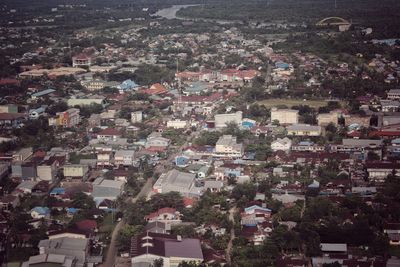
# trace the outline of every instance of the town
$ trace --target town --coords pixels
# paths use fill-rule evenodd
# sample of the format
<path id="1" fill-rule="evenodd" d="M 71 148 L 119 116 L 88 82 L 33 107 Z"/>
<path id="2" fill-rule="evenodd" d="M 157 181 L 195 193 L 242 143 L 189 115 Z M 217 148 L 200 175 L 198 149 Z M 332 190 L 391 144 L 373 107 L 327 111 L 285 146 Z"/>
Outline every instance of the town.
<path id="1" fill-rule="evenodd" d="M 371 1 L 310 1 L 301 7 L 292 1 L 286 3 L 250 1 L 246 5 L 239 1 L 149 1 L 45 1 L 26 7 L 23 1 L 8 1 L 0 6 L 4 16 L 0 20 L 0 261 L 5 266 L 131 267 L 144 266 L 250 266 L 307 267 L 400 266 L 400 39 L 398 14 L 400 3 L 389 0 L 378 3 Z M 228 11 L 242 8 L 242 14 Z M 358 8 L 365 8 L 365 14 L 358 13 Z M 315 5 L 312 12 L 306 5 Z M 265 14 L 259 10 L 268 7 Z"/>

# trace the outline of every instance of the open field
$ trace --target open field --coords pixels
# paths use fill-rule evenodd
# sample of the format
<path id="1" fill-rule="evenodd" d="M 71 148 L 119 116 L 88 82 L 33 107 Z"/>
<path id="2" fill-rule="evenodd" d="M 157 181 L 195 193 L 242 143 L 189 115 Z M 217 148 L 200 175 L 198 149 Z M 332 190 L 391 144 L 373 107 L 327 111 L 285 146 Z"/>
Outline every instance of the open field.
<path id="1" fill-rule="evenodd" d="M 268 99 L 256 102 L 261 105 L 265 105 L 268 109 L 269 108 L 280 105 L 285 105 L 289 107 L 301 105 L 307 105 L 313 108 L 317 108 L 321 107 L 326 106 L 328 101 L 324 100 L 313 100 L 293 99 L 281 99 L 275 98 L 277 99 Z M 342 100 L 340 103 L 343 108 L 346 105 Z"/>

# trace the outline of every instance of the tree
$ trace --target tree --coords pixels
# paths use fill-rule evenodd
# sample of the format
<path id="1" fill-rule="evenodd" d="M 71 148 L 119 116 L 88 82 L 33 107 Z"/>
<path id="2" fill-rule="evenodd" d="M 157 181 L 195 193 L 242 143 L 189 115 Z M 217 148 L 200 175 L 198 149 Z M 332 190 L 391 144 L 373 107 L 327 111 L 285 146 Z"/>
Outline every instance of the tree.
<path id="1" fill-rule="evenodd" d="M 118 247 L 120 251 L 128 251 L 130 248 L 130 243 L 131 238 L 137 234 L 141 233 L 143 230 L 143 226 L 139 225 L 126 225 L 125 227 L 121 229 L 118 233 L 117 240 Z"/>
<path id="2" fill-rule="evenodd" d="M 255 185 L 251 183 L 245 183 L 243 184 L 238 184 L 232 191 L 232 192 L 231 196 L 237 200 L 238 200 L 244 197 L 245 198 L 248 200 L 253 200 L 256 195 L 257 190 Z"/>
<path id="3" fill-rule="evenodd" d="M 83 192 L 79 192 L 75 194 L 74 194 L 72 198 L 72 206 L 75 208 L 79 209 L 88 210 L 92 209 L 96 207 L 96 205 L 92 198 L 84 193 Z"/>

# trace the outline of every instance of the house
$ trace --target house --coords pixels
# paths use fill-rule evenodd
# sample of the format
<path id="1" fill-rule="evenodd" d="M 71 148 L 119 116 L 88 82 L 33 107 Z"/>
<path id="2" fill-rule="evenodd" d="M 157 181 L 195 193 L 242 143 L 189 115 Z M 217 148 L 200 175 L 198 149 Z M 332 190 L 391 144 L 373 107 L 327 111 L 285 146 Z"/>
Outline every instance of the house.
<path id="1" fill-rule="evenodd" d="M 166 193 L 174 191 L 180 193 L 184 196 L 200 196 L 200 189 L 195 188 L 195 183 L 196 175 L 189 173 L 181 172 L 174 169 L 162 174 L 161 175 L 153 186 L 153 191 L 157 193 Z"/>
<path id="2" fill-rule="evenodd" d="M 291 148 L 292 144 L 292 140 L 286 137 L 284 138 L 279 138 L 271 143 L 271 149 L 276 152 L 277 151 L 282 151 L 289 152 Z"/>
<path id="3" fill-rule="evenodd" d="M 306 124 L 295 124 L 287 127 L 287 131 L 289 136 L 293 135 L 296 136 L 320 136 L 322 132 L 321 126 L 318 126 Z"/>
<path id="4" fill-rule="evenodd" d="M 47 119 L 50 126 L 60 126 L 65 128 L 74 127 L 80 123 L 80 110 L 76 108 L 71 108 L 63 112 L 58 112 L 56 113 L 56 117 Z"/>
<path id="5" fill-rule="evenodd" d="M 272 108 L 271 111 L 271 122 L 277 121 L 281 124 L 297 124 L 298 122 L 298 112 L 297 110 L 287 109 L 282 109 Z"/>
<path id="6" fill-rule="evenodd" d="M 75 228 L 86 235 L 87 236 L 89 236 L 97 232 L 97 222 L 94 220 L 84 219 L 86 220 L 82 220 L 75 223 Z"/>
<path id="7" fill-rule="evenodd" d="M 5 129 L 17 128 L 21 127 L 24 121 L 26 121 L 27 117 L 27 114 L 21 113 L 0 113 L 0 128 L 7 128 Z"/>
<path id="8" fill-rule="evenodd" d="M 92 63 L 91 57 L 88 56 L 84 54 L 79 54 L 79 55 L 72 57 L 72 65 L 74 68 L 77 67 L 90 67 Z"/>
<path id="9" fill-rule="evenodd" d="M 164 86 L 159 83 L 155 83 L 157 84 L 154 84 L 148 89 L 141 91 L 144 93 L 150 95 L 160 95 L 168 93 L 168 91 L 165 86 Z"/>
<path id="10" fill-rule="evenodd" d="M 242 114 L 244 114 L 240 111 L 235 112 L 237 113 L 223 114 L 216 114 L 215 117 L 215 128 L 223 128 L 227 126 L 227 124 L 232 123 L 234 123 L 238 125 L 241 125 L 242 121 Z"/>
<path id="11" fill-rule="evenodd" d="M 204 189 L 206 190 L 210 190 L 212 192 L 219 192 L 223 189 L 224 185 L 222 181 L 208 180 L 207 179 L 204 183 Z"/>
<path id="12" fill-rule="evenodd" d="M 117 166 L 121 166 L 119 165 L 126 166 L 133 166 L 135 163 L 136 162 L 135 157 L 135 151 L 133 150 L 118 150 L 115 152 L 114 159 L 114 164 Z"/>
<path id="13" fill-rule="evenodd" d="M 204 260 L 200 241 L 198 239 L 188 238 L 183 238 L 180 236 L 165 234 L 146 232 L 146 233 L 133 237 L 131 241 L 131 249 L 130 253 L 132 266 L 149 266 L 153 264 L 156 259 L 163 259 L 163 266 L 177 266 L 183 262 L 190 262 L 199 263 Z"/>
<path id="14" fill-rule="evenodd" d="M 244 212 L 241 213 L 241 225 L 246 226 L 256 226 L 264 222 L 271 217 L 272 211 L 269 209 L 261 207 L 257 205 L 253 205 L 244 209 Z"/>
<path id="15" fill-rule="evenodd" d="M 215 151 L 215 156 L 220 157 L 242 157 L 244 152 L 243 146 L 242 144 L 238 144 L 235 137 L 231 135 L 222 135 L 218 140 L 216 144 Z"/>
<path id="16" fill-rule="evenodd" d="M 38 119 L 39 117 L 44 115 L 46 110 L 46 108 L 44 107 L 40 107 L 35 109 L 30 109 L 29 112 L 29 118 L 32 119 Z"/>
<path id="17" fill-rule="evenodd" d="M 157 211 L 145 216 L 146 217 L 144 219 L 148 222 L 160 222 L 168 224 L 178 224 L 182 222 L 180 218 L 180 214 L 176 209 L 166 207 L 168 208 L 162 208 Z"/>
<path id="18" fill-rule="evenodd" d="M 110 141 L 114 141 L 121 137 L 121 133 L 117 130 L 112 128 L 108 128 L 101 131 L 97 134 L 97 139 L 100 141 L 105 142 Z"/>
<path id="19" fill-rule="evenodd" d="M 43 207 L 37 206 L 39 207 L 34 207 L 30 212 L 30 214 L 33 219 L 37 219 L 48 218 L 50 217 L 50 209 L 47 207 Z"/>
<path id="20" fill-rule="evenodd" d="M 149 150 L 156 151 L 162 151 L 166 150 L 170 143 L 170 140 L 159 135 L 154 134 L 150 134 L 147 138 L 146 141 L 145 148 Z"/>

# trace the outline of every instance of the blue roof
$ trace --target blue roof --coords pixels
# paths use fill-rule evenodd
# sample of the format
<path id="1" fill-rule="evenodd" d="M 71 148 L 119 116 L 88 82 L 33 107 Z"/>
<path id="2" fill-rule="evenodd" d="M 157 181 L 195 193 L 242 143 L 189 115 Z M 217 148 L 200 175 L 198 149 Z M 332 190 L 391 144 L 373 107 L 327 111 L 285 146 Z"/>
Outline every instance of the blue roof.
<path id="1" fill-rule="evenodd" d="M 271 210 L 266 208 L 261 207 L 257 205 L 255 205 L 245 208 L 245 212 L 247 212 L 251 210 L 258 209 L 269 212 L 271 212 Z"/>
<path id="2" fill-rule="evenodd" d="M 127 80 L 126 80 L 120 84 L 118 88 L 122 90 L 129 90 L 139 87 L 139 85 L 135 83 L 135 82 L 130 79 L 129 79 Z"/>
<path id="3" fill-rule="evenodd" d="M 49 193 L 51 194 L 55 194 L 60 195 L 65 193 L 65 189 L 63 188 L 55 188 Z"/>
<path id="4" fill-rule="evenodd" d="M 57 90 L 51 89 L 48 89 L 32 94 L 32 96 L 37 97 L 38 97 L 48 94 L 55 92 Z"/>
<path id="5" fill-rule="evenodd" d="M 50 214 L 50 209 L 47 207 L 41 207 L 39 206 L 34 208 L 30 211 L 32 212 L 35 211 L 39 214 L 42 215 L 46 215 Z"/>
<path id="6" fill-rule="evenodd" d="M 392 142 L 390 143 L 400 144 L 400 138 L 399 138 L 392 140 Z"/>
<path id="7" fill-rule="evenodd" d="M 285 69 L 289 68 L 289 64 L 284 62 L 276 62 L 275 65 L 277 68 L 281 68 Z"/>
<path id="8" fill-rule="evenodd" d="M 305 146 L 310 146 L 314 144 L 313 142 L 309 141 L 301 141 L 301 143 L 300 141 L 298 145 Z"/>
<path id="9" fill-rule="evenodd" d="M 76 213 L 78 210 L 75 208 L 67 208 L 67 212 L 70 213 Z"/>

